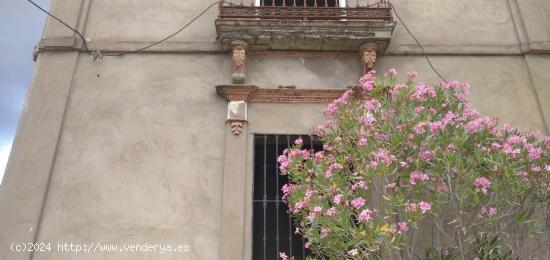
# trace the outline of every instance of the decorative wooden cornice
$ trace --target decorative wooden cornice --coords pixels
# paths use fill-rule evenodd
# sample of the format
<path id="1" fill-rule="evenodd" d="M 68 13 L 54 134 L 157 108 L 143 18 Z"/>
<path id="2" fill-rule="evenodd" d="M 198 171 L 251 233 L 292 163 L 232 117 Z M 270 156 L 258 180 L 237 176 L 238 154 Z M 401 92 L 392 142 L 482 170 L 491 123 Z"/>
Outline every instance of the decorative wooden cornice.
<path id="1" fill-rule="evenodd" d="M 251 103 L 329 103 L 341 96 L 347 89 L 311 89 L 269 88 L 261 88 L 254 85 L 220 85 L 216 87 L 217 93 L 227 101 L 245 101 Z"/>
<path id="2" fill-rule="evenodd" d="M 248 102 L 252 93 L 259 88 L 254 85 L 250 85 L 236 84 L 234 85 L 222 85 L 216 86 L 216 92 L 221 96 L 228 102 L 235 101 L 244 101 Z"/>

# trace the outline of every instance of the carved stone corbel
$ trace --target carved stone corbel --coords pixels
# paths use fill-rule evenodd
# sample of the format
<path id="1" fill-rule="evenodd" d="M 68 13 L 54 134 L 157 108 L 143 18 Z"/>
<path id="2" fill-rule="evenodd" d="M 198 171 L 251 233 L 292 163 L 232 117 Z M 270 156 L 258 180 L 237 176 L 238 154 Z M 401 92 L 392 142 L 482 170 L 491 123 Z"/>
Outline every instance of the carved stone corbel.
<path id="1" fill-rule="evenodd" d="M 234 84 L 244 84 L 246 77 L 245 73 L 246 67 L 246 53 L 248 49 L 248 45 L 245 41 L 236 40 L 231 43 L 232 49 L 232 58 L 234 66 L 234 71 L 232 76 L 232 80 Z"/>
<path id="2" fill-rule="evenodd" d="M 231 129 L 233 134 L 237 136 L 241 134 L 242 132 L 243 122 L 238 122 L 236 121 L 231 123 Z"/>
<path id="3" fill-rule="evenodd" d="M 228 123 L 232 133 L 236 136 L 240 135 L 243 131 L 243 128 L 247 122 L 247 104 L 250 98 L 254 92 L 258 90 L 258 87 L 250 85 L 230 85 L 233 87 L 217 87 L 216 90 L 219 95 L 223 97 L 228 102 L 227 113 L 227 118 L 226 122 Z"/>
<path id="4" fill-rule="evenodd" d="M 361 46 L 360 50 L 361 60 L 364 68 L 364 72 L 365 74 L 374 69 L 376 63 L 377 55 L 377 51 L 378 47 L 376 43 L 372 42 L 370 42 Z"/>

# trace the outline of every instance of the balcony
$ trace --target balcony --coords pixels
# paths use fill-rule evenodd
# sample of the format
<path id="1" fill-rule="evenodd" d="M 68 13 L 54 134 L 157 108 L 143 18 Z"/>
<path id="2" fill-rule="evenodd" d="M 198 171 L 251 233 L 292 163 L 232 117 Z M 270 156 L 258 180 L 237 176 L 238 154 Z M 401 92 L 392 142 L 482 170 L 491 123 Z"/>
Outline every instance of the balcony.
<path id="1" fill-rule="evenodd" d="M 376 45 L 377 52 L 384 52 L 390 40 L 395 25 L 389 3 L 383 0 L 373 4 L 362 6 L 356 3 L 354 8 L 344 0 L 247 0 L 252 2 L 245 3 L 241 0 L 221 1 L 220 6 L 219 17 L 216 21 L 217 36 L 225 48 L 230 50 L 236 41 L 247 43 L 247 48 L 254 50 L 318 51 L 358 52 L 366 44 Z"/>

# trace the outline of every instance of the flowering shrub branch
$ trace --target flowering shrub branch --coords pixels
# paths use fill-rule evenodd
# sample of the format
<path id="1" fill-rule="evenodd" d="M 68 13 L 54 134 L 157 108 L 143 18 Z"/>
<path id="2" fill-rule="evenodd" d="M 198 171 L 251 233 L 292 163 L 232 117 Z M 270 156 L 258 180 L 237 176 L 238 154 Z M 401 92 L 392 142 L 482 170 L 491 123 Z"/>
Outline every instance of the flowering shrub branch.
<path id="1" fill-rule="evenodd" d="M 526 257 L 546 249 L 533 246 L 532 240 L 544 247 L 550 226 L 550 137 L 543 138 L 538 131 L 524 134 L 508 126 L 498 127 L 496 119 L 480 116 L 466 101 L 469 85 L 460 82 L 441 83 L 436 87 L 414 82 L 416 72 L 410 72 L 405 83 L 397 83 L 396 72 L 393 68 L 382 78 L 376 78 L 373 71 L 361 79 L 361 89 L 347 91 L 324 110 L 327 120 L 314 131 L 324 142 L 323 151 L 302 150 L 302 140 L 297 140 L 293 148 L 286 150 L 278 159 L 281 173 L 289 176 L 291 182 L 282 189 L 291 214 L 299 225 L 297 231 L 308 239 L 306 245 L 317 259 L 378 259 L 390 257 L 437 259 L 503 259 L 507 257 Z"/>

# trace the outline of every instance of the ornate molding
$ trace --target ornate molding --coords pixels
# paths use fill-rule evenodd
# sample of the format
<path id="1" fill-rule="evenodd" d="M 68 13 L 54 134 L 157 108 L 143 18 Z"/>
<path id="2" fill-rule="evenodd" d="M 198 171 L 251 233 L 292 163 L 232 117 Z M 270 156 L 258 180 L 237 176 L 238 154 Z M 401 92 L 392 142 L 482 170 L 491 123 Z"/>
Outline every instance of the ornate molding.
<path id="1" fill-rule="evenodd" d="M 222 85 L 216 86 L 216 92 L 221 96 L 228 102 L 235 101 L 243 101 L 248 102 L 252 94 L 257 91 L 258 87 L 253 85 L 245 85 L 238 84 L 234 85 Z"/>
<path id="2" fill-rule="evenodd" d="M 233 134 L 237 136 L 241 134 L 242 133 L 242 129 L 244 122 L 236 121 L 232 122 L 231 123 L 231 130 Z"/>
<path id="3" fill-rule="evenodd" d="M 376 62 L 377 56 L 377 52 L 378 48 L 377 44 L 373 42 L 369 42 L 361 46 L 360 51 L 362 64 L 363 64 L 365 74 L 371 70 L 374 69 Z"/>
<path id="4" fill-rule="evenodd" d="M 245 72 L 246 70 L 246 53 L 248 49 L 248 44 L 245 42 L 240 40 L 236 40 L 231 43 L 232 51 L 232 59 L 234 66 L 234 70 L 232 78 L 234 84 L 243 84 L 246 78 Z"/>
<path id="5" fill-rule="evenodd" d="M 260 88 L 254 85 L 248 85 L 234 84 L 232 85 L 220 85 L 216 86 L 216 90 L 217 94 L 225 99 L 228 104 L 227 117 L 227 121 L 234 136 L 238 136 L 242 133 L 243 127 L 247 122 L 247 103 L 329 103 L 341 96 L 347 89 L 303 89 L 285 88 L 281 87 L 277 88 Z"/>
<path id="6" fill-rule="evenodd" d="M 347 89 L 302 89 L 276 88 L 262 88 L 252 85 L 220 85 L 216 87 L 217 93 L 227 101 L 235 101 L 240 100 L 252 103 L 329 103 L 341 96 Z"/>

